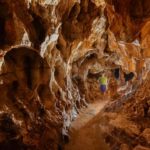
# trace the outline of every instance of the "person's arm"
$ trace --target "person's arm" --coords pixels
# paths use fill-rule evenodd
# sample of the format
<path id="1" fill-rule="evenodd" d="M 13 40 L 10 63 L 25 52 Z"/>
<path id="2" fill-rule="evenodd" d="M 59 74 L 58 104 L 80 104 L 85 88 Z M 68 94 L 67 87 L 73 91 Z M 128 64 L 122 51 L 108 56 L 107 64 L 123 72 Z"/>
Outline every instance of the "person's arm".
<path id="1" fill-rule="evenodd" d="M 106 88 L 108 88 L 109 81 L 108 77 L 107 79 Z"/>
<path id="2" fill-rule="evenodd" d="M 109 83 L 110 79 L 108 79 L 107 82 L 108 85 Z"/>

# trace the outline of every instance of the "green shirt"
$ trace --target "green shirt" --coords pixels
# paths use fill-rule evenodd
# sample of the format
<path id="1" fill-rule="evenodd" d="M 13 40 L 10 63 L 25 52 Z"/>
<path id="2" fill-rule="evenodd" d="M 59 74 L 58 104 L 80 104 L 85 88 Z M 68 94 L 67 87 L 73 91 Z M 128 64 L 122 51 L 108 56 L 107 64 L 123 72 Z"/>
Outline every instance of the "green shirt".
<path id="1" fill-rule="evenodd" d="M 100 77 L 99 80 L 101 85 L 107 85 L 107 77 Z"/>

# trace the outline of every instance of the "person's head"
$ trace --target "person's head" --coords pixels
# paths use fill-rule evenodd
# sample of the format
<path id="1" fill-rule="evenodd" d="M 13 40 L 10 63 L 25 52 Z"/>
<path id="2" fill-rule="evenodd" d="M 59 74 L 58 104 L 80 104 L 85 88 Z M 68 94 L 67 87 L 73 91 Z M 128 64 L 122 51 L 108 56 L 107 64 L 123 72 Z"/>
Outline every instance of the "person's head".
<path id="1" fill-rule="evenodd" d="M 105 74 L 106 73 L 102 72 L 102 76 L 105 76 Z"/>

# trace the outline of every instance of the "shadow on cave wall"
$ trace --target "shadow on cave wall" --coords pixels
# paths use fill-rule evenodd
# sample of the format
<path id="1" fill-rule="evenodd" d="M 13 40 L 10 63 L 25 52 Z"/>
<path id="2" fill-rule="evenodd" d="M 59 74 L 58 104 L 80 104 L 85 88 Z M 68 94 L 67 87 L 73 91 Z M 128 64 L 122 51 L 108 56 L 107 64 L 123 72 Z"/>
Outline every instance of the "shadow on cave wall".
<path id="1" fill-rule="evenodd" d="M 68 16 L 68 12 L 65 13 L 63 17 L 63 23 L 62 25 L 63 35 L 67 40 L 71 42 L 77 39 L 81 39 L 85 38 L 89 36 L 91 32 L 92 24 L 93 20 L 99 15 L 100 15 L 100 8 L 96 7 L 96 5 L 90 1 L 88 0 L 81 0 L 81 3 L 75 3 L 71 10 L 70 11 Z"/>

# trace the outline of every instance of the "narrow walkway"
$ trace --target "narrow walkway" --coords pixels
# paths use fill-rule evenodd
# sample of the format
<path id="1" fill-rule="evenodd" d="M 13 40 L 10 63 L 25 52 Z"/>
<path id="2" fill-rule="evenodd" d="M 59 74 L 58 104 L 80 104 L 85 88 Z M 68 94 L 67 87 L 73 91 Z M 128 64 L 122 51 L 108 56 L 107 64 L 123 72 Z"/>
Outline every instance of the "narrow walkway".
<path id="1" fill-rule="evenodd" d="M 107 101 L 97 101 L 96 103 L 90 104 L 89 104 L 88 108 L 82 109 L 81 112 L 75 121 L 74 122 L 73 121 L 70 129 L 70 133 L 71 139 L 70 137 L 70 142 L 64 146 L 64 150 L 108 150 L 108 148 L 103 139 L 101 134 L 100 127 L 94 124 L 93 125 L 92 119 L 96 117 L 95 116 L 99 114 L 99 113 L 105 105 L 106 105 Z"/>

